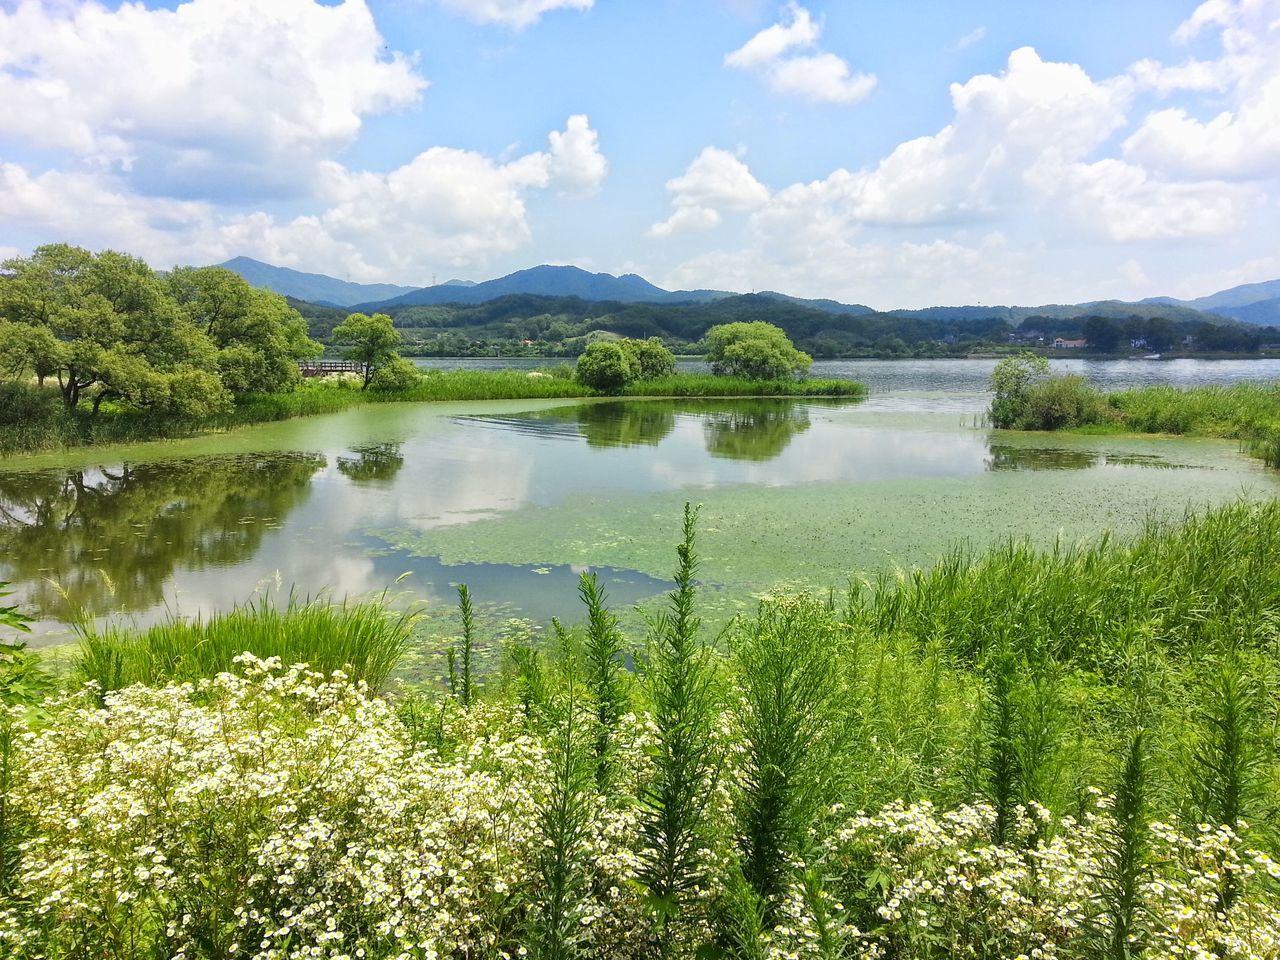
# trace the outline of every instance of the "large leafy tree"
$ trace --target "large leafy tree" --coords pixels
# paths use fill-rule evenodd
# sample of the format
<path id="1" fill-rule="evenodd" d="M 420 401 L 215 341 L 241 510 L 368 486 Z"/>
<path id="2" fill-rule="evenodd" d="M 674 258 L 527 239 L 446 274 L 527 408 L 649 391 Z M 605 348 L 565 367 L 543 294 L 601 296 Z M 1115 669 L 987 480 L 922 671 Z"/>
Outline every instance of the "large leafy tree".
<path id="1" fill-rule="evenodd" d="M 706 333 L 707 359 L 713 373 L 762 380 L 805 376 L 811 366 L 812 357 L 796 349 L 781 327 L 762 321 L 728 323 L 711 327 Z"/>
<path id="2" fill-rule="evenodd" d="M 204 417 L 228 406 L 231 399 L 216 372 L 217 346 L 175 303 L 162 281 L 142 260 L 115 251 L 93 252 L 63 244 L 41 246 L 29 257 L 6 260 L 0 267 L 0 369 L 23 367 L 45 377 L 56 377 L 67 410 L 74 410 L 87 400 L 96 411 L 104 401 L 116 400 L 181 416 Z"/>
<path id="3" fill-rule="evenodd" d="M 333 329 L 333 339 L 335 343 L 349 345 L 344 356 L 364 364 L 364 380 L 362 389 L 367 389 L 378 370 L 397 356 L 397 348 L 401 341 L 401 335 L 394 328 L 390 316 L 381 313 L 370 316 L 362 313 L 353 313 Z"/>
<path id="4" fill-rule="evenodd" d="M 320 354 L 322 347 L 308 336 L 306 321 L 281 295 L 252 287 L 238 274 L 221 267 L 177 268 L 165 279 L 169 292 L 193 323 L 211 339 L 218 350 L 217 367 L 224 385 L 234 394 L 287 390 L 296 385 L 300 378 L 297 361 Z"/>

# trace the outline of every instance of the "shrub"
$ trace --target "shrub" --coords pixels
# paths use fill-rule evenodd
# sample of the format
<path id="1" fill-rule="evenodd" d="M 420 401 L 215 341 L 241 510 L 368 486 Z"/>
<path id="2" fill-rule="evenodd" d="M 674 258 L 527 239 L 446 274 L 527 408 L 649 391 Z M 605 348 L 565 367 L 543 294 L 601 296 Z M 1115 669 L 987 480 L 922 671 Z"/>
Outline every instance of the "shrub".
<path id="1" fill-rule="evenodd" d="M 634 339 L 625 339 L 620 342 L 629 355 L 632 362 L 633 380 L 646 381 L 668 377 L 675 373 L 676 363 L 674 355 L 657 336 L 646 340 Z"/>
<path id="2" fill-rule="evenodd" d="M 635 370 L 630 352 L 617 341 L 597 341 L 588 345 L 578 360 L 576 378 L 579 383 L 592 389 L 607 393 L 619 392 L 630 382 L 635 379 Z"/>
<path id="3" fill-rule="evenodd" d="M 378 367 L 370 381 L 370 388 L 375 391 L 388 392 L 398 392 L 410 390 L 421 381 L 422 375 L 417 367 L 409 360 L 402 357 L 395 357 Z"/>
<path id="4" fill-rule="evenodd" d="M 704 338 L 708 346 L 707 359 L 714 374 L 735 376 L 758 380 L 778 379 L 805 376 L 813 362 L 810 356 L 797 350 L 781 328 L 762 321 L 726 323 L 711 327 Z"/>

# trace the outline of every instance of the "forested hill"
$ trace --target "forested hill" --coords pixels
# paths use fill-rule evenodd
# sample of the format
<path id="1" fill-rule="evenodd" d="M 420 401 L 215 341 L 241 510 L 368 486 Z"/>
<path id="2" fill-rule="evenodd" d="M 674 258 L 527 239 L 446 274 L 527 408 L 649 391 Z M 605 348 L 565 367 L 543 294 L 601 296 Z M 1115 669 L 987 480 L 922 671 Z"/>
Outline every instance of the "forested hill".
<path id="1" fill-rule="evenodd" d="M 544 355 L 573 356 L 581 351 L 586 337 L 598 331 L 629 337 L 661 337 L 676 348 L 699 341 L 709 327 L 725 322 L 761 320 L 781 326 L 799 347 L 818 357 L 919 355 L 923 347 L 930 353 L 963 353 L 972 346 L 1021 340 L 1033 344 L 1092 335 L 1113 349 L 1128 350 L 1132 340 L 1150 341 L 1155 349 L 1168 349 L 1188 336 L 1199 336 L 1209 350 L 1250 351 L 1260 343 L 1280 340 L 1280 334 L 1167 304 L 1134 305 L 1108 302 L 1074 308 L 1047 308 L 1043 315 L 1023 308 L 972 307 L 889 312 L 839 313 L 768 294 L 728 296 L 704 303 L 640 303 L 515 294 L 475 304 L 407 305 L 385 307 L 405 336 L 408 351 L 451 356 L 526 348 Z M 324 339 L 345 312 L 294 302 L 311 323 L 312 335 Z"/>

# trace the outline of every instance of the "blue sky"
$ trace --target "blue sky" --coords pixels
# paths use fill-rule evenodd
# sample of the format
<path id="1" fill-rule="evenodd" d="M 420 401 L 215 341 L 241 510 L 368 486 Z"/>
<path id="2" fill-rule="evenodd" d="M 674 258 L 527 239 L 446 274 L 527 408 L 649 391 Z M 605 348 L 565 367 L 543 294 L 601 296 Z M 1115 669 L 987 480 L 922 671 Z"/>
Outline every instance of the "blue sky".
<path id="1" fill-rule="evenodd" d="M 53 239 L 135 251 L 157 266 L 214 262 L 239 254 L 350 279 L 418 284 L 455 277 L 482 279 L 545 261 L 641 275 L 666 286 L 771 289 L 888 307 L 967 302 L 1034 303 L 1162 294 L 1193 296 L 1280 273 L 1280 0 L 1185 2 L 760 2 L 756 0 L 270 0 L 103 4 L 48 0 L 0 0 L 0 253 L 16 255 Z"/>

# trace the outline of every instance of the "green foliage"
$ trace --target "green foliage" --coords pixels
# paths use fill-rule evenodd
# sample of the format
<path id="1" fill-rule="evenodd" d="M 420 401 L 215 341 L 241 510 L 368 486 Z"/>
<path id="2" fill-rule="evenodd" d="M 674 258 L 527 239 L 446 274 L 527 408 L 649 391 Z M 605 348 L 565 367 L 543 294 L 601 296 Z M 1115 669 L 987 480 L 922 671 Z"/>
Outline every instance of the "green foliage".
<path id="1" fill-rule="evenodd" d="M 391 318 L 385 314 L 378 313 L 371 316 L 361 313 L 352 313 L 332 330 L 332 338 L 335 343 L 349 345 L 343 356 L 364 364 L 363 388 L 367 389 L 379 369 L 397 356 L 396 349 L 401 342 L 401 335 L 393 328 Z"/>
<path id="2" fill-rule="evenodd" d="M 596 760 L 591 746 L 595 740 L 592 717 L 578 698 L 578 690 L 570 668 L 563 695 L 553 700 L 549 748 L 552 774 L 548 795 L 538 807 L 538 826 L 542 842 L 536 860 L 541 889 L 531 917 L 531 938 L 535 947 L 534 956 L 548 960 L 568 960 L 581 955 L 580 942 L 585 938 L 580 908 L 588 893 L 587 841 L 594 822 Z"/>
<path id="3" fill-rule="evenodd" d="M 1114 802 L 1104 832 L 1107 844 L 1102 856 L 1099 873 L 1101 892 L 1098 911 L 1089 929 L 1098 955 L 1109 960 L 1132 960 L 1146 955 L 1150 931 L 1142 901 L 1143 885 L 1150 879 L 1149 800 L 1149 763 L 1145 731 L 1139 727 L 1132 731 L 1113 790 Z"/>
<path id="4" fill-rule="evenodd" d="M 297 361 L 319 355 L 322 346 L 309 338 L 306 320 L 279 294 L 251 287 L 238 273 L 219 267 L 179 267 L 164 278 L 170 294 L 194 324 L 210 338 L 218 349 L 217 366 L 223 385 L 237 397 L 252 392 L 288 391 L 300 382 Z"/>
<path id="5" fill-rule="evenodd" d="M 648 891 L 649 905 L 656 915 L 660 950 L 665 953 L 671 949 L 677 920 L 688 919 L 687 907 L 696 888 L 705 881 L 707 860 L 706 812 L 711 798 L 717 751 L 711 733 L 716 698 L 710 653 L 699 638 L 699 620 L 695 612 L 697 558 L 695 548 L 697 510 L 686 503 L 673 592 L 667 607 L 651 625 L 650 648 L 645 670 L 656 741 L 652 755 L 653 775 L 642 798 L 644 813 L 641 823 L 644 847 L 638 876 Z"/>
<path id="6" fill-rule="evenodd" d="M 657 336 L 643 340 L 639 339 L 623 339 L 620 343 L 630 358 L 634 381 L 650 381 L 672 376 L 675 372 L 676 362 L 674 355 Z"/>
<path id="7" fill-rule="evenodd" d="M 381 686 L 405 652 L 415 618 L 412 614 L 392 614 L 381 601 L 334 604 L 318 600 L 301 601 L 291 595 L 283 609 L 265 597 L 221 615 L 187 620 L 175 617 L 138 633 L 116 625 L 101 631 L 82 625 L 75 673 L 84 680 L 95 682 L 104 693 L 137 683 L 157 685 L 176 680 L 196 680 L 232 670 L 237 656 L 247 652 L 261 658 L 277 657 L 286 664 L 303 663 L 325 673 L 343 669 L 354 679 L 366 681 L 373 690 Z"/>
<path id="8" fill-rule="evenodd" d="M 618 618 L 607 609 L 607 594 L 594 573 L 584 572 L 579 579 L 579 594 L 587 609 L 587 633 L 583 654 L 586 685 L 594 703 L 596 730 L 594 753 L 596 779 L 600 790 L 607 793 L 614 775 L 617 727 L 628 705 L 627 681 L 624 677 L 622 637 Z"/>
<path id="9" fill-rule="evenodd" d="M 31 257 L 9 259 L 0 269 L 0 368 L 30 370 L 43 377 L 56 377 L 65 407 L 72 412 L 86 399 L 96 412 L 104 402 L 115 401 L 172 415 L 203 417 L 230 407 L 230 395 L 216 374 L 218 346 L 173 299 L 163 282 L 142 260 L 110 251 L 98 253 L 56 243 L 37 248 Z"/>
<path id="10" fill-rule="evenodd" d="M 422 374 L 415 364 L 404 358 L 395 356 L 377 368 L 369 383 L 371 390 L 392 393 L 403 393 L 413 390 L 422 381 Z"/>
<path id="11" fill-rule="evenodd" d="M 3 710 L 5 705 L 34 705 L 53 688 L 51 678 L 41 669 L 38 656 L 27 649 L 25 644 L 5 635 L 10 631 L 29 633 L 29 619 L 14 606 L 0 604 L 0 735 L 4 735 Z M 8 583 L 0 580 L 0 601 L 9 596 Z M 4 840 L 0 836 L 0 859 L 4 856 Z M 4 799 L 0 795 L 0 806 Z M 0 863 L 0 873 L 4 867 Z"/>
<path id="12" fill-rule="evenodd" d="M 991 376 L 991 386 L 995 395 L 990 411 L 990 417 L 993 425 L 999 428 L 1011 428 L 1025 416 L 1027 390 L 1035 383 L 1048 375 L 1050 368 L 1047 359 L 1028 351 L 1013 357 L 1007 357 L 997 363 Z"/>
<path id="13" fill-rule="evenodd" d="M 727 323 L 711 327 L 706 333 L 707 359 L 714 374 L 740 377 L 752 380 L 772 380 L 803 377 L 808 371 L 813 359 L 796 349 L 782 329 L 771 324 L 760 321 Z"/>
<path id="14" fill-rule="evenodd" d="M 469 589 L 466 584 L 460 584 L 457 589 L 462 630 L 460 674 L 458 670 L 456 647 L 451 647 L 449 651 L 449 689 L 463 706 L 470 706 L 475 696 L 473 669 L 473 662 L 475 642 L 475 619 L 474 610 Z"/>
<path id="15" fill-rule="evenodd" d="M 742 876 L 759 898 L 765 922 L 772 927 L 789 884 L 791 865 L 811 851 L 816 824 L 840 797 L 848 769 L 842 761 L 851 741 L 849 690 L 842 675 L 847 639 L 832 610 L 812 598 L 801 597 L 763 602 L 757 616 L 739 629 L 731 641 L 742 696 L 735 707 L 737 738 L 741 752 L 734 811 Z"/>
<path id="16" fill-rule="evenodd" d="M 591 389 L 605 393 L 618 393 L 629 383 L 636 379 L 636 370 L 631 353 L 617 341 L 600 340 L 590 343 L 578 359 L 576 377 L 578 383 Z"/>

